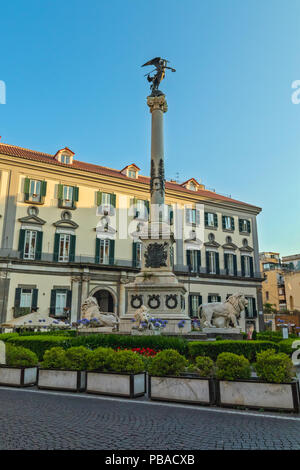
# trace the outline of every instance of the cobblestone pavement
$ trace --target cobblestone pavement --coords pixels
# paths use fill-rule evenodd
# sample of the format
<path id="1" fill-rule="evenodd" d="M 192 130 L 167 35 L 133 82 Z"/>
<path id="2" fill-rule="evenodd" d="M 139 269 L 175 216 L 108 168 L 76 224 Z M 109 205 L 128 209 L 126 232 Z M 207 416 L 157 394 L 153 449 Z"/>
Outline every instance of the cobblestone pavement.
<path id="1" fill-rule="evenodd" d="M 122 450 L 144 449 L 155 450 L 241 449 L 300 449 L 300 419 L 294 416 L 277 418 L 270 416 L 242 413 L 232 413 L 186 407 L 131 402 L 96 397 L 47 392 L 17 390 L 0 388 L 0 450 L 24 449 L 61 450 L 67 449 Z"/>

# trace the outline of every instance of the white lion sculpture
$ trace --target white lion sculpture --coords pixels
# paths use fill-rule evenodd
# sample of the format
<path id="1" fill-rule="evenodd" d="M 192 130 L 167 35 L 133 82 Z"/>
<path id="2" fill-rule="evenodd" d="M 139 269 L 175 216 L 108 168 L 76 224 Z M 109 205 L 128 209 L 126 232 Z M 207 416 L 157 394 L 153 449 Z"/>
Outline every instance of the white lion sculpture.
<path id="1" fill-rule="evenodd" d="M 119 321 L 117 317 L 113 314 L 109 313 L 101 313 L 99 308 L 98 303 L 95 297 L 90 296 L 82 303 L 81 308 L 81 315 L 82 319 L 86 319 L 90 321 L 95 318 L 97 319 L 100 327 L 108 326 L 109 327 L 113 327 L 113 329 L 117 329 Z"/>
<path id="2" fill-rule="evenodd" d="M 141 323 L 145 323 L 147 324 L 147 328 L 152 329 L 154 329 L 154 326 L 150 320 L 152 318 L 147 309 L 145 305 L 143 305 L 135 312 L 134 317 L 135 321 L 138 322 L 138 325 L 133 328 L 143 329 L 141 325 Z"/>
<path id="3" fill-rule="evenodd" d="M 225 302 L 214 302 L 200 305 L 198 309 L 198 316 L 200 320 L 201 327 L 206 327 L 229 328 L 231 322 L 235 328 L 238 326 L 238 318 L 240 318 L 241 313 L 249 303 L 243 294 L 234 294 L 228 298 Z"/>

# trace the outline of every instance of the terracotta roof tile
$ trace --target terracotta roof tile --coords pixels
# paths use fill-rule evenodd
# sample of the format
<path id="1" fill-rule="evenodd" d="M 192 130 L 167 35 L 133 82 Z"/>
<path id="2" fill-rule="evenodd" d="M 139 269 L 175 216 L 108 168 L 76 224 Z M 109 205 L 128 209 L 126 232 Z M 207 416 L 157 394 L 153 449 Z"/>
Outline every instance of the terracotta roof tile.
<path id="1" fill-rule="evenodd" d="M 71 165 L 62 163 L 56 160 L 53 155 L 24 148 L 8 144 L 0 143 L 0 154 L 2 154 L 14 157 L 19 157 L 31 160 L 48 163 L 63 167 L 67 167 Z M 260 210 L 262 210 L 259 207 L 227 197 L 205 189 L 199 189 L 195 191 L 187 189 L 177 183 L 166 181 L 166 189 L 173 190 L 192 195 L 193 196 L 198 195 L 207 199 L 216 200 L 242 205 Z M 132 179 L 121 173 L 121 171 L 102 166 L 84 162 L 74 159 L 71 167 L 76 169 L 127 180 L 128 181 L 132 181 Z M 138 182 L 140 182 L 148 185 L 150 181 L 150 178 L 145 176 L 139 175 Z"/>

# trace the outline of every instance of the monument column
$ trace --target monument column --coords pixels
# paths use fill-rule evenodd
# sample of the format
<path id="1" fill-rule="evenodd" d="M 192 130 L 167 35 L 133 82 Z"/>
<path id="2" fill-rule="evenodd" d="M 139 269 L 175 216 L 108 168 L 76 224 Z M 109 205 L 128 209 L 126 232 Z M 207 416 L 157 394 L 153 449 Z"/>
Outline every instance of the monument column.
<path id="1" fill-rule="evenodd" d="M 79 276 L 75 276 L 71 278 L 72 284 L 72 292 L 71 311 L 71 323 L 77 321 L 78 317 L 78 302 L 79 286 L 80 278 Z"/>
<path id="2" fill-rule="evenodd" d="M 151 179 L 150 183 L 151 201 L 151 206 L 156 205 L 164 205 L 165 201 L 165 186 L 164 163 L 164 139 L 163 118 L 163 114 L 168 110 L 166 99 L 164 94 L 158 95 L 151 95 L 147 97 L 147 103 L 150 109 L 152 115 L 151 150 Z M 159 211 L 155 211 L 155 207 L 151 207 L 151 222 L 158 222 L 159 220 L 157 217 Z"/>

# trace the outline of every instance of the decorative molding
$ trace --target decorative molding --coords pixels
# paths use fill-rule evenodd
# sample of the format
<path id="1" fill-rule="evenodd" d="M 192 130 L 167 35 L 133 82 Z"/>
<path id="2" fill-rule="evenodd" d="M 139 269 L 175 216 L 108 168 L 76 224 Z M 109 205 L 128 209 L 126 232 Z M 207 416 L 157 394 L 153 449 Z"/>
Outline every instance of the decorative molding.
<path id="1" fill-rule="evenodd" d="M 43 225 L 47 222 L 46 221 L 42 219 L 35 215 L 29 215 L 18 219 L 19 222 L 28 224 L 33 225 Z"/>
<path id="2" fill-rule="evenodd" d="M 233 243 L 226 243 L 222 245 L 223 250 L 224 249 L 235 250 L 238 248 L 237 245 L 236 245 Z"/>
<path id="3" fill-rule="evenodd" d="M 220 244 L 214 240 L 210 241 L 206 242 L 205 241 L 204 246 L 212 248 L 219 248 L 220 246 Z"/>
<path id="4" fill-rule="evenodd" d="M 151 114 L 154 110 L 159 110 L 165 113 L 166 111 L 167 113 L 168 108 L 166 100 L 165 95 L 161 94 L 163 95 L 155 96 L 148 96 L 147 99 L 147 105 L 149 106 Z"/>

